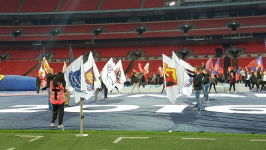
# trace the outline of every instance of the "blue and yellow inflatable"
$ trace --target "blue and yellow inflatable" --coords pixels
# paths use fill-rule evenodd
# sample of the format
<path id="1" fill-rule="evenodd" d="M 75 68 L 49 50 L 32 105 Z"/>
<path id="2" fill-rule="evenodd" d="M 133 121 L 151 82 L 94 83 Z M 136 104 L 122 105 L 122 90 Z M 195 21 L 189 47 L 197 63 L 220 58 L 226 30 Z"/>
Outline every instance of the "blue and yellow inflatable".
<path id="1" fill-rule="evenodd" d="M 36 79 L 33 77 L 24 76 L 8 75 L 0 75 L 0 91 L 35 91 L 36 89 Z"/>

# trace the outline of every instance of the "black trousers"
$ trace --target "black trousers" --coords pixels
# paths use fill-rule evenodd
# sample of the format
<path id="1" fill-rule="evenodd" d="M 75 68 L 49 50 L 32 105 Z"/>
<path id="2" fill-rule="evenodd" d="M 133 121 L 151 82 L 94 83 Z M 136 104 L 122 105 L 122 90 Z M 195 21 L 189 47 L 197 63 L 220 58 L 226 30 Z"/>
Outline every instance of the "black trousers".
<path id="1" fill-rule="evenodd" d="M 230 83 L 230 86 L 229 91 L 231 91 L 232 85 L 235 92 L 235 83 Z"/>
<path id="2" fill-rule="evenodd" d="M 210 83 L 209 93 L 212 87 L 212 84 L 216 93 L 217 91 L 216 92 L 216 87 L 215 83 Z"/>
<path id="3" fill-rule="evenodd" d="M 104 98 L 107 98 L 108 89 L 105 87 L 103 88 L 104 92 Z"/>
<path id="4" fill-rule="evenodd" d="M 51 124 L 52 122 L 53 124 L 56 120 L 58 115 L 58 125 L 59 125 L 63 124 L 64 110 L 64 104 L 58 105 L 54 105 L 53 103 L 53 112 Z"/>
<path id="5" fill-rule="evenodd" d="M 36 85 L 36 92 L 39 93 L 40 89 L 40 85 Z"/>
<path id="6" fill-rule="evenodd" d="M 265 90 L 266 81 L 262 81 L 262 84 L 261 91 Z"/>
<path id="7" fill-rule="evenodd" d="M 250 80 L 246 80 L 245 83 L 245 87 L 247 87 L 248 85 L 249 89 L 251 89 L 251 85 Z"/>
<path id="8" fill-rule="evenodd" d="M 260 87 L 261 84 L 262 86 L 262 81 L 260 80 L 259 82 L 258 80 L 256 84 L 257 90 L 258 91 Z"/>

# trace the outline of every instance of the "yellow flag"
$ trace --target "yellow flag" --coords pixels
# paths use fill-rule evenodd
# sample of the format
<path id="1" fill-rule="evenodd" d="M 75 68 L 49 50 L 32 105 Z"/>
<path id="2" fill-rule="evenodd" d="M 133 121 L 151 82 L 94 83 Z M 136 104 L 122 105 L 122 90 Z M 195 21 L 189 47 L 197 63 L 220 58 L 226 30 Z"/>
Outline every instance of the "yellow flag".
<path id="1" fill-rule="evenodd" d="M 42 66 L 46 73 L 48 73 L 48 70 L 51 69 L 45 57 L 43 57 Z"/>
<path id="2" fill-rule="evenodd" d="M 4 79 L 6 77 L 4 75 L 0 75 L 0 81 Z"/>

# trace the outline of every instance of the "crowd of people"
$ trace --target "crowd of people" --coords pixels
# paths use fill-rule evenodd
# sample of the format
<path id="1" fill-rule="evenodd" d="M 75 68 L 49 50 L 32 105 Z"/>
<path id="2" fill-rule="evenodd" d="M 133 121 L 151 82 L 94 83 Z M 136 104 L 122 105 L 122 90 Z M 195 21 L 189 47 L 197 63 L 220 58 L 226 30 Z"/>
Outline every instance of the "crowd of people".
<path id="1" fill-rule="evenodd" d="M 194 73 L 191 71 L 187 72 L 189 76 L 193 78 L 193 87 L 195 98 L 196 103 L 194 111 L 199 111 L 203 110 L 203 101 L 209 101 L 209 93 L 213 87 L 215 93 L 217 93 L 216 85 L 219 83 L 229 83 L 229 88 L 228 93 L 232 90 L 236 93 L 236 83 L 242 83 L 251 90 L 261 91 L 266 90 L 266 70 L 264 71 L 260 68 L 257 69 L 257 71 L 252 71 L 246 68 L 236 71 L 234 69 L 228 70 L 226 75 L 208 71 L 205 67 L 195 67 Z M 70 100 L 70 91 L 66 86 L 66 82 L 64 78 L 64 74 L 61 72 L 54 74 L 51 68 L 48 71 L 46 78 L 47 84 L 45 88 L 48 92 L 48 102 L 49 110 L 53 111 L 50 125 L 53 129 L 55 126 L 55 121 L 58 117 L 58 129 L 64 129 L 63 122 L 64 112 L 64 108 L 70 106 L 69 102 Z M 130 86 L 132 87 L 131 94 L 136 87 L 140 94 L 140 87 L 145 88 L 146 85 L 161 85 L 165 82 L 163 78 L 158 72 L 153 75 L 148 75 L 146 78 L 143 73 L 139 72 L 133 72 L 131 76 L 126 75 L 126 82 L 123 84 L 127 87 Z M 107 99 L 108 90 L 102 81 L 102 87 L 95 90 L 95 99 L 96 103 L 98 100 L 97 96 L 100 91 L 104 90 L 104 99 Z M 40 90 L 41 80 L 39 77 L 36 77 L 36 91 L 38 94 Z M 201 92 L 203 92 L 204 98 L 200 99 Z M 117 91 L 119 92 L 118 88 L 116 87 Z M 162 91 L 164 91 L 164 85 Z"/>

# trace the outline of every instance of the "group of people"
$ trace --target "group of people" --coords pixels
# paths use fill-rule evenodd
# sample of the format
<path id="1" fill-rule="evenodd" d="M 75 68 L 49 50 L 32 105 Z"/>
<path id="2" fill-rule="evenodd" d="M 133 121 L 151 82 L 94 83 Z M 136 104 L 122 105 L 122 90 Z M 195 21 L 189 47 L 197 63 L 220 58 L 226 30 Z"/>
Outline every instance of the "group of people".
<path id="1" fill-rule="evenodd" d="M 195 95 L 196 105 L 194 110 L 199 111 L 203 110 L 202 100 L 200 98 L 200 94 L 202 90 L 204 95 L 203 101 L 204 100 L 208 101 L 209 100 L 209 96 L 208 94 L 212 88 L 213 87 L 215 92 L 217 93 L 216 86 L 218 82 L 225 83 L 229 83 L 229 88 L 228 92 L 229 94 L 233 88 L 234 93 L 236 93 L 236 89 L 235 87 L 236 83 L 241 83 L 245 84 L 245 87 L 249 87 L 250 90 L 254 89 L 256 84 L 256 91 L 261 91 L 266 90 L 266 70 L 264 71 L 260 68 L 257 69 L 257 71 L 251 71 L 247 68 L 243 68 L 239 73 L 236 73 L 236 71 L 232 69 L 228 71 L 227 77 L 227 81 L 224 75 L 210 73 L 206 68 L 196 67 L 194 72 L 190 72 L 188 73 L 190 77 L 193 77 L 193 87 Z"/>
<path id="2" fill-rule="evenodd" d="M 188 71 L 189 76 L 193 78 L 193 86 L 195 97 L 196 105 L 194 110 L 199 111 L 203 110 L 203 100 L 209 101 L 209 93 L 212 88 L 214 88 L 214 90 L 217 94 L 216 86 L 218 82 L 227 82 L 230 84 L 229 91 L 230 93 L 232 88 L 234 92 L 236 92 L 235 85 L 237 82 L 244 83 L 247 88 L 248 86 L 251 90 L 256 84 L 257 91 L 260 89 L 262 91 L 266 89 L 266 71 L 263 72 L 259 67 L 258 72 L 251 72 L 247 69 L 242 69 L 239 73 L 238 79 L 236 73 L 233 69 L 229 71 L 227 81 L 223 75 L 215 74 L 211 73 L 205 68 L 200 67 L 196 67 L 194 72 Z M 62 129 L 64 128 L 63 124 L 64 110 L 65 107 L 69 107 L 70 96 L 70 92 L 66 86 L 66 82 L 64 78 L 64 73 L 60 72 L 56 74 L 53 74 L 53 70 L 50 68 L 46 77 L 47 84 L 46 89 L 48 92 L 48 102 L 49 110 L 53 111 L 50 125 L 52 128 L 55 127 L 55 122 L 58 117 L 58 128 Z M 140 91 L 139 87 L 141 86 L 144 88 L 146 84 L 149 84 L 150 77 L 147 81 L 142 73 L 133 73 L 132 77 L 127 76 L 127 81 L 125 82 L 125 86 L 132 85 L 131 94 L 136 87 Z M 95 89 L 95 99 L 96 103 L 98 100 L 97 96 L 100 91 L 104 90 L 104 99 L 107 99 L 108 90 L 102 81 L 101 88 Z M 163 84 L 163 78 L 157 72 L 153 78 L 154 83 L 159 84 Z M 36 79 L 36 92 L 39 93 L 41 81 L 38 76 Z M 201 90 L 203 92 L 204 98 L 200 99 Z"/>

